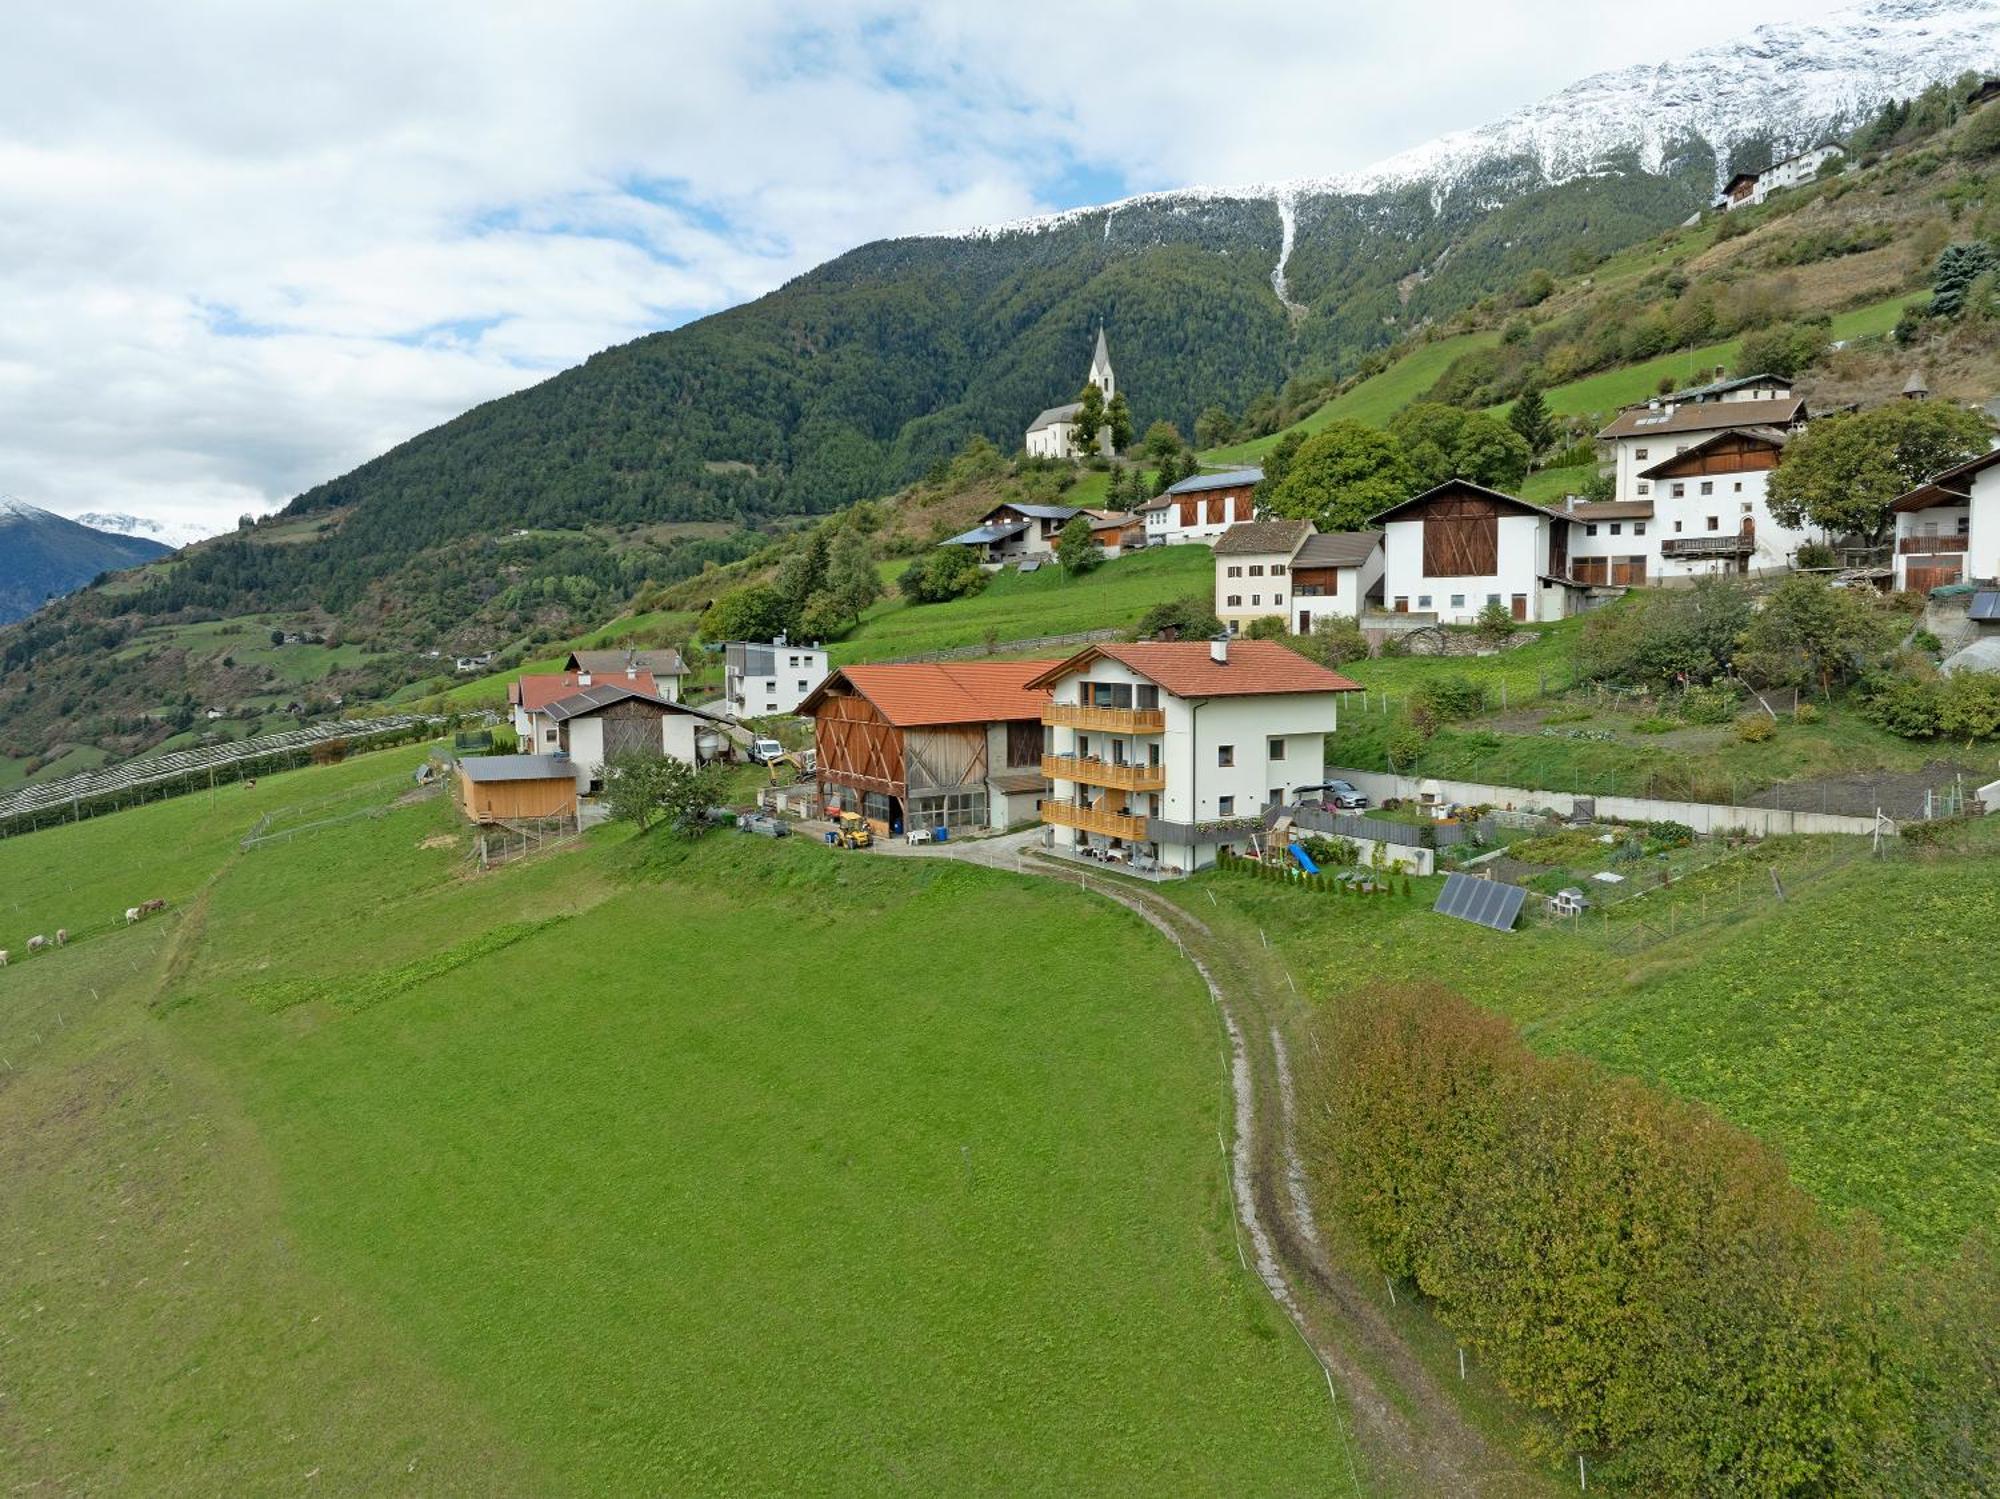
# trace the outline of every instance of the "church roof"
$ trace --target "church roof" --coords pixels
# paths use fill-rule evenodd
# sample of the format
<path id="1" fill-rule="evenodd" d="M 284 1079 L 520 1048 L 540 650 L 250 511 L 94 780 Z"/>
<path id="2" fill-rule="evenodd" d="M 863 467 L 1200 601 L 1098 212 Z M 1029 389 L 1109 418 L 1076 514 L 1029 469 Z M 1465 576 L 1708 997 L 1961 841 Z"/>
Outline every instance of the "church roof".
<path id="1" fill-rule="evenodd" d="M 1093 368 L 1101 364 L 1108 368 L 1110 363 L 1104 326 L 1100 323 L 1097 335 L 1092 364 Z"/>
<path id="2" fill-rule="evenodd" d="M 1081 409 L 1081 402 L 1073 402 L 1049 408 L 1039 414 L 1029 426 L 1028 431 L 1033 432 L 1062 423 L 1071 422 Z"/>

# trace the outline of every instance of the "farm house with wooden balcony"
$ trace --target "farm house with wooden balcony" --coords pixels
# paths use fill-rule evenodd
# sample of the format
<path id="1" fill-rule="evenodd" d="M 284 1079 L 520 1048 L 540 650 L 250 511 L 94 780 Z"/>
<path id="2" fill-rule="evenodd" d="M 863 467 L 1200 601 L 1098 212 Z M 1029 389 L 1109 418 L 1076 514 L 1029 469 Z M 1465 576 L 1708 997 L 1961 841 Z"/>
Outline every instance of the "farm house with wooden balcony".
<path id="1" fill-rule="evenodd" d="M 855 665 L 836 670 L 802 703 L 800 712 L 813 717 L 817 772 L 827 810 L 860 812 L 881 835 L 896 835 L 908 828 L 945 828 L 954 832 L 997 831 L 1035 819 L 1037 802 L 1049 789 L 1042 767 L 1044 691 L 1028 684 L 1057 662 L 1037 661 Z"/>
<path id="2" fill-rule="evenodd" d="M 1219 849 L 1242 847 L 1258 829 L 1263 808 L 1288 802 L 1295 788 L 1324 780 L 1324 737 L 1336 729 L 1339 694 L 1361 688 L 1276 642 L 1221 638 L 1214 640 L 1094 645 L 1032 679 L 1027 685 L 1051 693 L 1040 717 L 1050 733 L 1042 767 L 1053 788 L 1040 807 L 1055 850 L 1114 861 L 1145 873 L 1186 873 L 1213 863 Z"/>

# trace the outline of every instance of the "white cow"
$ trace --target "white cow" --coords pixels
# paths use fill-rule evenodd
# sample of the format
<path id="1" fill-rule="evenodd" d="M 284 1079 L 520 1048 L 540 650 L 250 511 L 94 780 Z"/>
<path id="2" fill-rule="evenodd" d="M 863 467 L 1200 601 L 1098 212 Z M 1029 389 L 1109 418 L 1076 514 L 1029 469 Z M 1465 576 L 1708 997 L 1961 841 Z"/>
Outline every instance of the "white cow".
<path id="1" fill-rule="evenodd" d="M 4 968 L 8 964 L 10 953 L 5 949 L 0 949 L 0 968 Z"/>
<path id="2" fill-rule="evenodd" d="M 30 955 L 38 953 L 46 949 L 50 946 L 49 940 L 46 936 L 38 934 L 29 939 L 27 950 Z"/>
<path id="3" fill-rule="evenodd" d="M 55 945 L 59 948 L 66 946 L 68 939 L 67 931 L 63 928 L 59 928 L 55 935 Z"/>
<path id="4" fill-rule="evenodd" d="M 141 918 L 141 913 L 138 907 L 132 907 L 125 910 L 125 920 L 128 925 L 137 923 Z"/>

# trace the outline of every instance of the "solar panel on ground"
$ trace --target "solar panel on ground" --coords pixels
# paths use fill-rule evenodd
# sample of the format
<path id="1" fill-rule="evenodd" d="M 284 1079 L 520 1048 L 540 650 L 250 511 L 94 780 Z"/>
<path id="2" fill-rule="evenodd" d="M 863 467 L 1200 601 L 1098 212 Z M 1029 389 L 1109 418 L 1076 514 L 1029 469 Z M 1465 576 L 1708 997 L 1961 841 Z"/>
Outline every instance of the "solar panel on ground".
<path id="1" fill-rule="evenodd" d="M 1031 557 L 1022 560 L 1019 565 L 1018 571 L 1023 574 L 1034 572 L 1042 566 L 1043 559 Z"/>
<path id="2" fill-rule="evenodd" d="M 1434 906 L 1434 912 L 1502 931 L 1510 931 L 1524 903 L 1527 892 L 1523 887 L 1457 873 L 1447 875 L 1446 883 Z"/>

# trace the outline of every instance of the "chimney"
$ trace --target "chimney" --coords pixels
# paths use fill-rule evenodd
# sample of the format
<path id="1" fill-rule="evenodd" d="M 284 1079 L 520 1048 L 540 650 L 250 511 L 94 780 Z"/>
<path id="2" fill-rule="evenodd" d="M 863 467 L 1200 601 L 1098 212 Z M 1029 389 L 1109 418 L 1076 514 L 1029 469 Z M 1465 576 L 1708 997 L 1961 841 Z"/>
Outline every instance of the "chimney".
<path id="1" fill-rule="evenodd" d="M 577 684 L 580 688 L 592 685 L 592 678 L 591 673 L 587 670 L 580 670 L 577 675 Z"/>
<path id="2" fill-rule="evenodd" d="M 1210 647 L 1211 660 L 1218 664 L 1227 664 L 1229 655 L 1229 638 L 1226 632 L 1211 636 Z"/>

